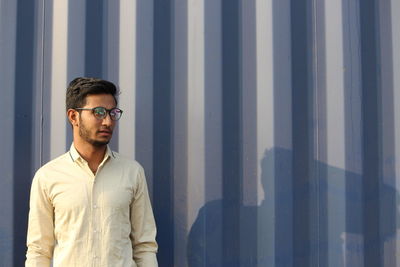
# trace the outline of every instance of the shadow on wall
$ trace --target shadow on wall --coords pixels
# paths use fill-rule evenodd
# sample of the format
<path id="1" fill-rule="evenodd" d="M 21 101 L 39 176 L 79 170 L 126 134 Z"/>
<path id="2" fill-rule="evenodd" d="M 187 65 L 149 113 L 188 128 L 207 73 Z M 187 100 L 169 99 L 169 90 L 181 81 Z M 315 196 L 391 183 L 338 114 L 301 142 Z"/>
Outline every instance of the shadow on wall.
<path id="1" fill-rule="evenodd" d="M 319 253 L 318 258 L 331 266 L 352 266 L 363 266 L 363 241 L 368 246 L 379 246 L 381 241 L 385 247 L 394 243 L 399 215 L 396 200 L 396 191 L 392 186 L 382 185 L 373 196 L 368 196 L 368 201 L 379 201 L 386 206 L 381 212 L 381 235 L 378 240 L 363 240 L 363 210 L 369 205 L 363 203 L 362 176 L 358 174 L 334 167 L 321 162 L 314 161 L 314 169 L 319 170 L 318 191 L 318 197 L 320 204 L 318 215 L 313 209 L 308 215 L 305 211 L 304 216 L 318 216 L 317 220 L 310 220 L 310 225 L 304 227 L 315 227 L 314 222 L 318 221 L 320 233 L 314 237 L 309 237 L 307 248 L 294 249 L 294 240 L 297 233 L 292 231 L 293 227 L 293 198 L 292 181 L 296 178 L 296 174 L 292 174 L 292 165 L 293 151 L 279 148 L 267 150 L 261 163 L 262 173 L 262 182 L 265 194 L 265 198 L 260 206 L 239 206 L 240 218 L 223 218 L 223 209 L 235 208 L 236 202 L 223 199 L 208 202 L 201 208 L 188 236 L 187 254 L 188 266 L 192 267 L 241 266 L 295 266 L 296 258 L 309 257 L 310 253 Z M 241 246 L 237 247 L 233 244 L 222 244 L 223 235 L 239 236 Z M 240 233 L 236 233 L 224 225 L 224 220 L 239 220 Z M 309 191 L 302 188 L 295 188 L 305 199 L 310 199 Z M 334 209 L 334 216 L 327 216 L 328 204 L 330 209 Z M 228 255 L 222 251 L 232 251 Z M 329 178 L 329 187 L 327 183 Z"/>

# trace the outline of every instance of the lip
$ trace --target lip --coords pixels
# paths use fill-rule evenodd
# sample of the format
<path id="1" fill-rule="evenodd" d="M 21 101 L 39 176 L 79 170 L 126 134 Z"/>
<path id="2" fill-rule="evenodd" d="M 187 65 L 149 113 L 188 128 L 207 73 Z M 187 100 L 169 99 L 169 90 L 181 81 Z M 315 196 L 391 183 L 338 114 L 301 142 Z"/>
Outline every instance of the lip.
<path id="1" fill-rule="evenodd" d="M 102 135 L 110 136 L 112 133 L 111 131 L 98 131 L 99 134 Z"/>

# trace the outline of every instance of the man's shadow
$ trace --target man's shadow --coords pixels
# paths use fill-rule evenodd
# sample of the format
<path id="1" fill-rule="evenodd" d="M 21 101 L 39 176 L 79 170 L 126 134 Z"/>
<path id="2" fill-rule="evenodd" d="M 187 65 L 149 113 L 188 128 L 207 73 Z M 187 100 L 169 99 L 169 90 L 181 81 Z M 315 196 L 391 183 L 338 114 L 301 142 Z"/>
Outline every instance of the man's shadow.
<path id="1" fill-rule="evenodd" d="M 293 151 L 282 148 L 274 148 L 266 151 L 261 163 L 261 177 L 265 198 L 259 206 L 238 206 L 237 201 L 233 201 L 221 199 L 208 202 L 201 208 L 188 236 L 187 253 L 188 267 L 194 267 L 271 266 L 275 267 L 286 266 L 295 266 L 299 259 L 303 257 L 314 257 L 312 253 L 318 254 L 319 263 L 327 266 L 329 261 L 330 266 L 351 266 L 361 266 L 363 259 L 363 243 L 369 245 L 379 245 L 373 243 L 390 242 L 395 238 L 399 216 L 396 189 L 392 186 L 382 184 L 375 201 L 380 201 L 386 206 L 381 211 L 380 224 L 380 240 L 371 240 L 363 236 L 364 231 L 363 226 L 363 198 L 362 175 L 337 168 L 318 161 L 313 162 L 314 168 L 318 169 L 318 206 L 313 206 L 318 210 L 306 210 L 303 216 L 310 216 L 308 220 L 299 220 L 307 223 L 303 225 L 294 225 L 294 211 L 297 207 L 293 195 L 295 190 L 312 204 L 315 199 L 310 196 L 311 191 L 300 188 L 293 188 L 293 180 L 297 176 L 292 170 Z M 240 218 L 224 218 L 224 209 L 239 208 Z M 223 243 L 223 237 L 227 235 L 238 237 L 240 245 L 229 243 Z M 230 228 L 225 224 L 226 220 L 238 220 L 240 230 Z M 310 180 L 306 187 L 310 188 L 316 180 Z M 328 208 L 338 213 L 328 215 Z M 305 229 L 308 239 L 301 233 L 301 229 Z M 296 211 L 297 216 L 303 212 Z M 314 232 L 318 226 L 318 233 Z M 309 231 L 310 227 L 315 229 Z"/>

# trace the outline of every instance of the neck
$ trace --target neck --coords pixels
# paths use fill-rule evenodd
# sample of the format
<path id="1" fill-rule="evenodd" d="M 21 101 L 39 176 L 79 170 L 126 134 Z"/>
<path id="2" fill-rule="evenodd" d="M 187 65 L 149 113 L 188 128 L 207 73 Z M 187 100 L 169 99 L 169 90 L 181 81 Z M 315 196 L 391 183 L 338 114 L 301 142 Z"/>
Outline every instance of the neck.
<path id="1" fill-rule="evenodd" d="M 85 142 L 79 142 L 78 140 L 74 140 L 74 144 L 75 148 L 83 159 L 87 161 L 90 168 L 93 172 L 94 173 L 96 172 L 99 165 L 103 159 L 106 151 L 107 147 L 106 145 L 102 146 L 93 146 L 92 144 Z"/>

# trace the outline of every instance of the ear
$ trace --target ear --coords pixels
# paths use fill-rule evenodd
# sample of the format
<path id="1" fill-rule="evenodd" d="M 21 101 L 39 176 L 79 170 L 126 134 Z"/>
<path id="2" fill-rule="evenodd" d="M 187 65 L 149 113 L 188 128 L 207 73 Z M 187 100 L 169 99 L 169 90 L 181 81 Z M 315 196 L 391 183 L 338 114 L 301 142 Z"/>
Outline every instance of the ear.
<path id="1" fill-rule="evenodd" d="M 78 126 L 79 124 L 79 117 L 78 113 L 79 114 L 76 110 L 72 109 L 68 109 L 67 114 L 68 119 L 72 126 Z"/>

